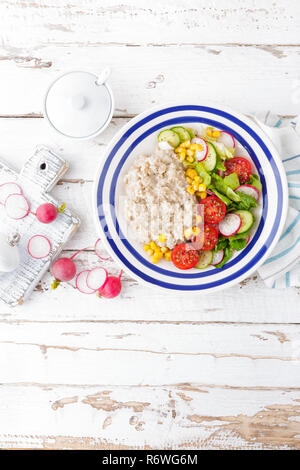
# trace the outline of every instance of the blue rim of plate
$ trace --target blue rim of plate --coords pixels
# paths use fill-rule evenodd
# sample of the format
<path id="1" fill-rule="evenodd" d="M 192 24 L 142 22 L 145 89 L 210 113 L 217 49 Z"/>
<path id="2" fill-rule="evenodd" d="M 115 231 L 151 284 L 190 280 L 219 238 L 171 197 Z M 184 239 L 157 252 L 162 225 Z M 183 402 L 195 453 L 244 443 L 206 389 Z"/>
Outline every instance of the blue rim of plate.
<path id="1" fill-rule="evenodd" d="M 102 229 L 111 248 L 126 267 L 139 277 L 146 281 L 164 288 L 179 290 L 204 290 L 219 286 L 240 277 L 256 265 L 270 247 L 279 228 L 283 206 L 283 189 L 280 174 L 276 163 L 269 149 L 255 131 L 242 121 L 229 113 L 212 107 L 191 105 L 183 105 L 166 108 L 155 112 L 135 123 L 122 135 L 109 154 L 101 172 L 97 189 L 97 207 L 102 207 L 103 201 L 103 188 L 106 175 L 112 160 L 118 150 L 136 130 L 154 119 L 170 112 L 191 111 L 204 111 L 223 117 L 244 129 L 258 144 L 266 156 L 272 168 L 277 185 L 278 193 L 278 204 L 274 224 L 268 238 L 255 256 L 244 266 L 239 270 L 224 278 L 201 285 L 183 285 L 170 283 L 155 279 L 141 271 L 128 261 L 118 248 L 111 236 L 106 222 L 105 215 L 98 216 Z M 122 157 L 116 168 L 111 181 L 109 199 L 114 227 L 126 249 L 142 264 L 154 271 L 173 278 L 198 279 L 216 274 L 215 270 L 190 274 L 178 272 L 168 271 L 150 263 L 134 249 L 122 233 L 115 212 L 115 194 L 118 178 L 122 167 L 133 149 L 142 141 L 151 134 L 166 126 L 187 122 L 206 123 L 231 133 L 247 150 L 255 164 L 262 182 L 263 206 L 262 215 L 254 236 L 248 246 L 237 256 L 217 272 L 225 271 L 240 261 L 255 245 L 262 231 L 268 208 L 268 200 L 265 179 L 258 158 L 249 144 L 235 131 L 220 122 L 203 117 L 183 116 L 184 117 L 173 118 L 158 124 L 147 130 L 130 145 Z"/>

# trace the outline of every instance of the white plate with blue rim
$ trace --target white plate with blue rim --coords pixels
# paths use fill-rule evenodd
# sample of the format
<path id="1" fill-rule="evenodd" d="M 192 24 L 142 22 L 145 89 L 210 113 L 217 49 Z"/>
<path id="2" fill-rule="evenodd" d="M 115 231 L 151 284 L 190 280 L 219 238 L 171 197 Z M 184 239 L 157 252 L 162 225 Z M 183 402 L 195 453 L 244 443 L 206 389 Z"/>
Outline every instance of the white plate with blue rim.
<path id="1" fill-rule="evenodd" d="M 277 151 L 268 136 L 249 118 L 228 108 L 209 104 L 193 105 L 183 105 L 161 106 L 149 109 L 131 120 L 117 133 L 108 146 L 96 177 L 94 195 L 94 211 L 97 227 L 105 247 L 111 255 L 131 277 L 146 285 L 172 292 L 189 292 L 205 293 L 220 290 L 238 283 L 253 273 L 268 257 L 279 239 L 286 219 L 288 200 L 288 192 L 285 172 Z M 123 179 L 126 172 L 138 155 L 153 152 L 157 146 L 157 136 L 160 131 L 176 126 L 183 126 L 197 129 L 203 125 L 212 126 L 233 135 L 237 144 L 235 155 L 246 156 L 252 163 L 253 171 L 259 175 L 262 185 L 262 196 L 255 214 L 256 223 L 252 230 L 250 242 L 220 269 L 212 267 L 201 270 L 193 269 L 182 271 L 175 267 L 172 262 L 162 260 L 157 264 L 151 263 L 142 246 L 126 233 L 124 222 L 123 205 L 119 202 L 125 194 Z"/>

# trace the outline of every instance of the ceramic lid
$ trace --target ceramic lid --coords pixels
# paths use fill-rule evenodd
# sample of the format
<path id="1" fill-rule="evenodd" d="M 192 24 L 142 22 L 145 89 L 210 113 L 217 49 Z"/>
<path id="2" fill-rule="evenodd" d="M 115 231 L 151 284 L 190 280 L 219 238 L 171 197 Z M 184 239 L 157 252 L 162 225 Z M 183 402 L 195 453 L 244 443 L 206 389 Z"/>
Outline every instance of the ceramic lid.
<path id="1" fill-rule="evenodd" d="M 92 73 L 81 71 L 73 71 L 65 74 L 53 82 L 48 91 L 45 98 L 45 114 L 49 121 L 56 130 L 67 136 L 75 138 L 86 138 L 94 136 L 107 125 L 111 118 L 113 109 L 112 96 L 110 90 L 104 82 L 106 77 L 102 80 Z"/>

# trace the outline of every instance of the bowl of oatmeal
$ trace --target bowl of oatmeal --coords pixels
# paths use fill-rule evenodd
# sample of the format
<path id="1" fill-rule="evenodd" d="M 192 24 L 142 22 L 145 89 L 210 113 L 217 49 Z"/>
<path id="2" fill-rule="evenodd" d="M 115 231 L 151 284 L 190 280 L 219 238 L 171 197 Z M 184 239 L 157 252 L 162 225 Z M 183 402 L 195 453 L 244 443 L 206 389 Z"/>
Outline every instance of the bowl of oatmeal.
<path id="1" fill-rule="evenodd" d="M 204 105 L 180 105 L 165 107 L 156 107 L 134 118 L 119 131 L 108 147 L 96 179 L 94 200 L 96 225 L 105 246 L 115 260 L 135 279 L 150 286 L 170 291 L 212 292 L 235 284 L 251 274 L 266 258 L 278 240 L 285 221 L 287 202 L 287 192 L 284 171 L 276 149 L 262 130 L 250 119 L 227 108 Z M 271 193 L 272 205 L 268 202 Z"/>

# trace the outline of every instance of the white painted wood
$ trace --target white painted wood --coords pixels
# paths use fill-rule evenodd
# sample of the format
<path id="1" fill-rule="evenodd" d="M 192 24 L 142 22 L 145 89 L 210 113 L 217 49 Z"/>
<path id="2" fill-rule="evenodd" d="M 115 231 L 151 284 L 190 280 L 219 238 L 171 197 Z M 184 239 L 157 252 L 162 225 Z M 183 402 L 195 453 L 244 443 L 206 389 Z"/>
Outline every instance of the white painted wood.
<path id="1" fill-rule="evenodd" d="M 121 3 L 117 0 L 79 0 L 75 2 L 56 0 L 36 0 L 32 2 L 20 2 L 16 0 L 9 0 L 0 4 L 0 16 L 5 19 L 2 26 L 3 42 L 12 54 L 21 55 L 24 50 L 47 44 L 63 45 L 72 44 L 83 46 L 88 44 L 98 48 L 107 43 L 138 44 L 154 44 L 163 45 L 167 43 L 217 44 L 227 42 L 266 44 L 299 44 L 299 5 L 297 0 L 249 0 L 241 2 L 240 0 L 220 0 L 216 1 L 198 0 L 188 0 L 183 3 L 181 0 L 154 0 L 150 3 L 146 0 L 126 0 Z M 27 66 L 33 66 L 34 60 Z"/>
<path id="2" fill-rule="evenodd" d="M 112 68 L 112 74 L 109 82 L 112 87 L 116 102 L 116 116 L 136 114 L 155 104 L 170 102 L 201 102 L 201 100 L 210 100 L 231 106 L 243 112 L 264 111 L 271 109 L 274 113 L 285 114 L 297 114 L 299 110 L 299 102 L 297 98 L 298 80 L 298 71 L 300 63 L 299 46 L 240 46 L 228 44 L 212 46 L 205 45 L 154 47 L 131 47 L 110 45 L 101 47 L 51 45 L 35 49 L 34 53 L 42 63 L 52 63 L 48 66 L 35 68 L 25 67 L 2 48 L 0 54 L 10 60 L 0 60 L 0 70 L 2 82 L 0 89 L 1 114 L 42 113 L 44 95 L 49 85 L 58 75 L 71 69 L 84 69 L 98 72 L 107 64 Z"/>
<path id="3" fill-rule="evenodd" d="M 147 386 L 130 387 L 96 386 L 81 387 L 49 384 L 14 384 L 0 386 L 0 448 L 87 449 L 126 449 L 130 448 L 171 449 L 299 449 L 299 389 L 294 390 L 256 387 L 246 388 L 239 388 L 208 386 L 201 384 L 179 384 L 161 387 Z"/>
<path id="4" fill-rule="evenodd" d="M 0 304 L 0 447 L 25 448 L 171 448 L 300 448 L 299 405 L 299 288 L 280 291 L 267 289 L 256 276 L 231 289 L 210 296 L 169 296 L 141 286 L 124 275 L 122 297 L 109 301 L 79 294 L 71 283 L 62 285 L 55 291 L 50 290 L 51 275 L 47 274 L 28 302 L 14 311 Z M 26 115 L 41 116 L 43 95 L 49 82 L 60 73 L 72 68 L 98 70 L 109 64 L 113 71 L 111 82 L 116 98 L 116 118 L 105 132 L 93 142 L 75 144 L 51 134 L 42 119 L 0 118 L 0 155 L 19 170 L 38 142 L 49 145 L 71 163 L 71 170 L 52 194 L 72 208 L 83 218 L 82 228 L 68 247 L 67 256 L 95 240 L 96 232 L 90 217 L 90 197 L 97 164 L 112 136 L 129 118 L 152 105 L 172 100 L 198 102 L 204 98 L 232 106 L 245 113 L 273 111 L 283 115 L 299 114 L 299 1 L 253 0 L 185 1 L 127 0 L 121 4 L 114 0 L 43 1 L 23 2 L 9 0 L 0 3 L 1 31 L 0 66 L 0 116 Z M 99 260 L 89 251 L 77 257 L 78 269 L 99 265 Z M 106 265 L 111 273 L 118 273 L 118 266 L 110 260 Z"/>

